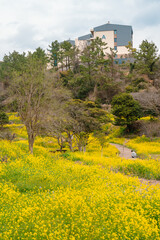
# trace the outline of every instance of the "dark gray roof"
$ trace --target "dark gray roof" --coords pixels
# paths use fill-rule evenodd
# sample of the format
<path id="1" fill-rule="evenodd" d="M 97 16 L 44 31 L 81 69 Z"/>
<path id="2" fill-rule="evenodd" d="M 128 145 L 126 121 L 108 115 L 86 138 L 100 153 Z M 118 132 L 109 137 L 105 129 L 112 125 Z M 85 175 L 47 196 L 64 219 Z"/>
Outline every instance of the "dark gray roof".
<path id="1" fill-rule="evenodd" d="M 132 26 L 124 25 L 112 24 L 109 23 L 102 25 L 94 28 L 95 33 L 96 32 L 103 31 L 112 31 L 117 30 L 117 45 L 119 46 L 123 46 L 127 45 L 130 40 L 131 43 L 132 39 L 132 35 L 133 33 Z"/>
<path id="2" fill-rule="evenodd" d="M 67 39 L 69 40 L 65 40 L 62 42 L 60 42 L 60 44 L 64 42 L 65 41 L 69 42 L 69 44 L 70 42 L 72 46 L 75 46 L 75 41 L 73 40 Z"/>
<path id="3" fill-rule="evenodd" d="M 88 39 L 92 38 L 92 34 L 88 34 L 80 37 L 78 37 L 78 40 L 90 40 Z"/>
<path id="4" fill-rule="evenodd" d="M 75 46 L 75 42 L 76 41 L 72 40 L 68 39 L 70 40 L 66 40 L 72 44 L 72 46 Z"/>

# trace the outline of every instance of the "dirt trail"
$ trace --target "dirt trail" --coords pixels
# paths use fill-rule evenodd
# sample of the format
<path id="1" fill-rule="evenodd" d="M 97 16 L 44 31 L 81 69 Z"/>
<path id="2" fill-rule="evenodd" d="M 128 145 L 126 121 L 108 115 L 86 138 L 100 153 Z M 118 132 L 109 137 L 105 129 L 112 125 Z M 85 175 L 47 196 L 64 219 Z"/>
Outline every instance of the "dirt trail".
<path id="1" fill-rule="evenodd" d="M 127 158 L 125 159 L 130 159 L 134 160 L 136 158 L 132 158 L 131 155 L 131 149 L 128 148 L 122 145 L 111 143 L 110 144 L 116 147 L 119 151 L 120 152 L 119 156 L 122 157 Z"/>
<path id="2" fill-rule="evenodd" d="M 111 143 L 110 144 L 114 146 L 118 149 L 120 153 L 119 154 L 120 157 L 125 157 L 123 158 L 129 159 L 136 160 L 136 158 L 132 158 L 131 155 L 131 149 L 128 148 L 122 145 Z M 158 180 L 148 180 L 143 178 L 139 178 L 139 181 L 144 184 L 155 185 L 160 186 L 160 181 Z"/>

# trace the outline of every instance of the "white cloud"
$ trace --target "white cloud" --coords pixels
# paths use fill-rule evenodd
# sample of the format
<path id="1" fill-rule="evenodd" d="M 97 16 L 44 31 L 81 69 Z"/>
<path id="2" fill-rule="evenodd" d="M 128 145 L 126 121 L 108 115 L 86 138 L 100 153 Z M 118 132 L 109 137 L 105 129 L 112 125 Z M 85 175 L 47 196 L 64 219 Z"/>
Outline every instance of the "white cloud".
<path id="1" fill-rule="evenodd" d="M 150 42 L 154 42 L 160 51 L 160 46 L 159 31 L 158 33 L 157 29 L 160 29 L 160 23 L 159 25 L 153 26 L 152 25 L 152 29 L 149 25 L 148 27 L 146 26 L 145 28 L 139 29 L 136 30 L 136 34 L 134 36 L 134 45 L 137 49 L 143 40 L 148 40 Z"/>
<path id="2" fill-rule="evenodd" d="M 46 49 L 51 42 L 57 39 L 57 40 L 61 41 L 69 38 L 74 39 L 79 36 L 89 33 L 90 29 L 107 22 L 132 25 L 134 33 L 135 47 L 138 47 L 142 40 L 147 39 L 152 39 L 160 49 L 160 39 L 158 29 L 160 22 L 159 12 L 160 6 L 159 0 L 112 0 L 83 0 L 79 1 L 75 0 L 17 0 L 0 0 L 0 14 L 1 18 L 0 23 L 0 42 L 1 46 L 0 53 L 0 59 L 2 59 L 5 53 L 15 50 L 23 52 L 24 51 L 37 48 L 39 46 Z"/>

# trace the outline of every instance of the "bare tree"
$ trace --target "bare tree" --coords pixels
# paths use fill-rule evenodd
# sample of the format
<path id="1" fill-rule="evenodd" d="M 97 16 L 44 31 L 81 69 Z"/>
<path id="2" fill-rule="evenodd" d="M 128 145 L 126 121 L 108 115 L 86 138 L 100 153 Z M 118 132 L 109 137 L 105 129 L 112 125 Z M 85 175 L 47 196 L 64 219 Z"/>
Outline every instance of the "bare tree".
<path id="1" fill-rule="evenodd" d="M 158 90 L 153 87 L 151 88 L 149 88 L 149 89 L 134 93 L 132 93 L 132 97 L 133 96 L 135 100 L 139 101 L 140 105 L 143 107 L 144 111 L 145 111 L 151 114 L 151 115 L 155 115 L 159 116 L 160 114 L 160 89 L 158 89 Z"/>
<path id="2" fill-rule="evenodd" d="M 53 94 L 54 85 L 53 76 L 46 72 L 46 66 L 40 59 L 35 57 L 33 54 L 29 53 L 27 57 L 26 65 L 24 66 L 23 70 L 19 72 L 15 71 L 14 79 L 11 84 L 11 92 L 17 102 L 18 107 L 18 111 L 23 123 L 25 124 L 28 136 L 29 150 L 33 154 L 33 146 L 35 138 L 39 132 L 41 126 L 42 120 L 47 116 L 48 106 L 49 108 L 49 103 Z"/>

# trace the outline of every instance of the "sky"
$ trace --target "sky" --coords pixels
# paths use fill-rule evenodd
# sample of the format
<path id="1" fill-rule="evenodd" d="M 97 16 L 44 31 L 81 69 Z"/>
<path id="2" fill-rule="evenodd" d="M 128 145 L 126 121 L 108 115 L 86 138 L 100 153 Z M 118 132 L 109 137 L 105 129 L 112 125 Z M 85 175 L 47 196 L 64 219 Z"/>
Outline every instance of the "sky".
<path id="1" fill-rule="evenodd" d="M 20 53 L 29 51 L 33 51 L 37 48 L 40 47 L 46 50 L 51 43 L 56 40 L 61 41 L 70 39 L 74 40 L 78 37 L 89 33 L 91 28 L 105 24 L 109 21 L 113 24 L 118 24 L 131 25 L 133 29 L 133 44 L 135 48 L 138 48 L 142 41 L 146 40 L 154 42 L 160 50 L 160 0 L 6 0 L 0 0 L 0 59 L 1 61 L 6 53 L 7 55 L 15 50 Z"/>

